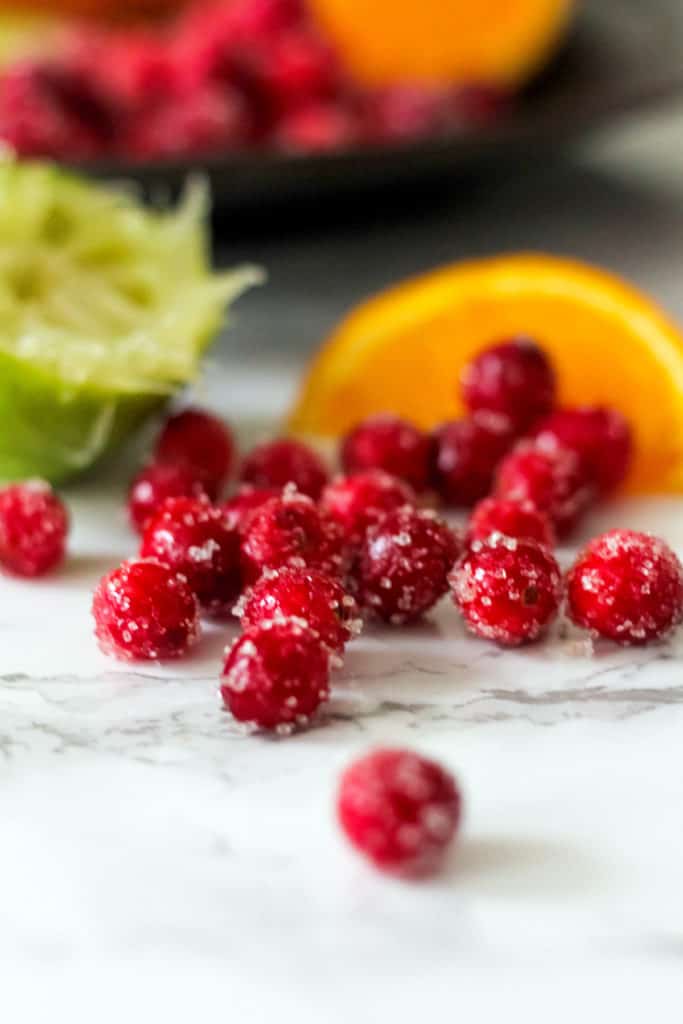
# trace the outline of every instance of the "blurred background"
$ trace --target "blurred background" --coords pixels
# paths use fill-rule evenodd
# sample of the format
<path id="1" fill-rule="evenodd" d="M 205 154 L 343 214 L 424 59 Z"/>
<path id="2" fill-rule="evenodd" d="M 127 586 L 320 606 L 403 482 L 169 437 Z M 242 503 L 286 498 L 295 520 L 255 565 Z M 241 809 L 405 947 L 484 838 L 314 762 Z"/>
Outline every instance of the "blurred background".
<path id="1" fill-rule="evenodd" d="M 678 267 L 683 254 L 680 171 L 683 80 L 683 10 L 674 0 L 442 0 L 177 0 L 17 0 L 0 5 L 0 140 L 23 157 L 48 157 L 100 177 L 138 180 L 153 197 L 178 187 L 190 172 L 200 170 L 211 179 L 216 211 L 216 254 L 220 264 L 256 259 L 270 270 L 270 285 L 246 298 L 229 345 L 241 361 L 296 368 L 343 313 L 364 296 L 399 278 L 457 258 L 522 248 L 549 250 L 602 263 L 638 281 L 683 320 Z"/>

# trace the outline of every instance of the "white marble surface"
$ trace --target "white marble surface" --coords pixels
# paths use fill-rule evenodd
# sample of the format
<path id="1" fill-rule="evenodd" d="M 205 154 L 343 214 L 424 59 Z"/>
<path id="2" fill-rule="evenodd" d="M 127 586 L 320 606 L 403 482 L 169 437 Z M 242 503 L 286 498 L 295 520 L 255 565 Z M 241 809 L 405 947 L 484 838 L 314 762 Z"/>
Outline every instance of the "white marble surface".
<path id="1" fill-rule="evenodd" d="M 96 578 L 135 547 L 122 512 L 120 485 L 96 480 L 69 493 L 75 523 L 70 563 L 49 583 L 0 580 L 0 976 L 6 1020 L 155 1020 L 411 1021 L 418 1012 L 439 1020 L 572 1020 L 589 1005 L 588 1019 L 641 1019 L 655 992 L 663 1005 L 657 1021 L 679 1020 L 683 946 L 682 829 L 683 638 L 636 653 L 589 645 L 573 632 L 522 652 L 506 653 L 467 637 L 448 603 L 425 625 L 405 632 L 370 631 L 350 650 L 327 713 L 314 729 L 285 740 L 244 736 L 220 708 L 217 693 L 220 651 L 235 629 L 213 628 L 190 660 L 170 666 L 123 667 L 98 653 L 91 634 L 88 599 Z M 378 877 L 348 850 L 335 827 L 331 807 L 339 772 L 352 756 L 379 742 L 409 744 L 441 759 L 459 775 L 468 803 L 462 839 L 441 878 L 412 886 Z M 656 500 L 605 507 L 586 527 L 585 534 L 616 523 L 656 529 L 683 551 L 682 502 Z M 262 373 L 254 394 L 245 378 L 237 390 L 245 410 L 273 401 Z M 275 391 L 284 403 L 288 387 L 279 376 Z"/>

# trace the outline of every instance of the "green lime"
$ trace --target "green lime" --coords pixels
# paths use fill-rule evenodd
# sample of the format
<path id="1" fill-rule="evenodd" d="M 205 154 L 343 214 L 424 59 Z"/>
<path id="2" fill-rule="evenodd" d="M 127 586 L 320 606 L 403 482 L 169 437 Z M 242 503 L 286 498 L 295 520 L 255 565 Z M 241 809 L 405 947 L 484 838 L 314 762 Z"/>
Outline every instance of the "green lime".
<path id="1" fill-rule="evenodd" d="M 247 267 L 224 273 L 211 272 L 206 228 L 207 194 L 202 184 L 190 184 L 176 210 L 150 210 L 128 193 L 91 184 L 47 164 L 0 161 L 0 478 L 13 479 L 38 475 L 56 483 L 85 469 L 127 437 L 177 389 L 197 377 L 202 354 L 222 324 L 227 305 L 246 288 L 262 279 L 259 270 Z"/>

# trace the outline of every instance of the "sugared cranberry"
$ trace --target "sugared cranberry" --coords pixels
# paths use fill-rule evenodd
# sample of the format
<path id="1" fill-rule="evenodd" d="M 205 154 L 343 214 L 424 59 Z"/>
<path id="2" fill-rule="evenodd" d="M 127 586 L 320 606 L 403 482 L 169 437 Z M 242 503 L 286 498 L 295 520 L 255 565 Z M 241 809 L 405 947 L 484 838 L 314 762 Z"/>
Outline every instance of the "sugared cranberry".
<path id="1" fill-rule="evenodd" d="M 593 540 L 579 556 L 569 573 L 567 586 L 569 615 L 576 624 L 622 645 L 643 645 L 663 637 L 683 620 L 683 567 L 674 552 L 661 540 L 650 535 L 627 530 L 613 530 Z"/>
<path id="2" fill-rule="evenodd" d="M 230 475 L 235 455 L 235 444 L 231 431 L 221 420 L 199 409 L 188 409 L 169 418 L 158 439 L 155 450 L 156 461 L 160 463 L 183 463 L 189 466 L 218 493 Z"/>
<path id="3" fill-rule="evenodd" d="M 328 102 L 317 102 L 303 106 L 283 118 L 277 128 L 274 139 L 282 148 L 294 150 L 328 152 L 351 146 L 359 140 L 360 130 L 358 119 L 353 110 L 338 103 Z"/>
<path id="4" fill-rule="evenodd" d="M 258 488 L 282 488 L 292 483 L 299 492 L 317 500 L 328 480 L 328 474 L 325 466 L 320 458 L 310 447 L 293 440 L 283 439 L 258 446 L 250 452 L 243 462 L 240 474 L 241 481 Z"/>
<path id="5" fill-rule="evenodd" d="M 336 61 L 330 48 L 316 33 L 298 30 L 281 34 L 263 49 L 260 66 L 253 70 L 258 78 L 258 86 L 265 94 L 263 99 L 277 115 L 307 107 L 314 103 L 323 102 L 332 96 L 338 80 L 338 70 Z"/>
<path id="6" fill-rule="evenodd" d="M 64 505 L 46 482 L 37 480 L 10 486 L 0 491 L 0 567 L 19 576 L 36 577 L 44 575 L 57 567 L 64 559 L 69 524 L 67 512 Z"/>
<path id="7" fill-rule="evenodd" d="M 361 604 L 380 619 L 397 625 L 417 620 L 437 603 L 448 590 L 448 574 L 459 553 L 459 541 L 446 524 L 430 512 L 407 507 L 389 513 L 375 526 L 370 528 L 365 537 L 354 570 L 354 576 Z"/>
<path id="8" fill-rule="evenodd" d="M 154 559 L 184 575 L 197 596 L 202 607 L 213 616 L 229 616 L 242 588 L 240 561 L 240 536 L 233 518 L 223 510 L 211 506 L 208 499 L 180 497 L 167 499 L 157 510 L 148 522 L 143 535 L 140 551 L 141 557 Z"/>
<path id="9" fill-rule="evenodd" d="M 407 483 L 381 470 L 368 470 L 354 475 L 338 477 L 324 489 L 320 505 L 340 526 L 348 543 L 355 545 L 361 542 L 369 527 L 377 524 L 387 513 L 407 505 L 416 505 L 416 495 Z"/>
<path id="10" fill-rule="evenodd" d="M 509 420 L 497 413 L 479 412 L 468 418 L 443 424 L 434 434 L 432 458 L 432 481 L 434 488 L 447 504 L 457 506 L 470 506 L 490 492 L 497 466 L 515 442 L 515 433 Z"/>
<path id="11" fill-rule="evenodd" d="M 280 488 L 259 488 L 249 485 L 245 485 L 231 498 L 222 503 L 223 510 L 232 516 L 240 533 L 246 532 L 252 514 L 269 500 L 280 496 L 282 492 Z"/>
<path id="12" fill-rule="evenodd" d="M 530 500 L 514 501 L 492 497 L 482 500 L 474 509 L 468 522 L 468 541 L 485 540 L 493 533 L 499 533 L 510 537 L 532 539 L 549 548 L 554 547 L 555 539 L 552 524 L 548 516 L 537 509 Z"/>
<path id="13" fill-rule="evenodd" d="M 137 560 L 125 563 L 102 579 L 95 591 L 92 606 L 96 637 L 103 652 L 124 660 L 161 660 L 179 657 L 186 653 L 200 635 L 198 600 L 185 577 L 153 560 Z"/>
<path id="14" fill-rule="evenodd" d="M 448 93 L 449 123 L 455 127 L 481 127 L 494 123 L 510 111 L 512 104 L 512 95 L 501 88 L 489 84 L 470 82 L 456 86 Z"/>
<path id="15" fill-rule="evenodd" d="M 342 442 L 341 459 L 345 472 L 351 474 L 370 469 L 381 469 L 407 482 L 418 492 L 424 491 L 428 485 L 431 444 L 428 436 L 406 421 L 392 415 L 387 414 L 369 418 L 355 428 Z"/>
<path id="16" fill-rule="evenodd" d="M 131 524 L 137 532 L 142 532 L 148 521 L 157 509 L 168 497 L 190 497 L 199 498 L 203 496 L 215 497 L 215 491 L 186 463 L 170 464 L 151 463 L 140 471 L 134 479 L 131 485 L 128 498 L 128 507 Z"/>
<path id="17" fill-rule="evenodd" d="M 601 493 L 612 491 L 622 483 L 627 476 L 633 457 L 633 438 L 631 429 L 626 419 L 616 410 L 603 407 L 582 407 L 559 410 L 552 414 L 539 425 L 535 436 L 538 445 L 543 448 L 563 447 L 574 451 L 580 458 L 587 472 Z"/>
<path id="18" fill-rule="evenodd" d="M 394 749 L 380 749 L 354 762 L 343 774 L 338 795 L 338 816 L 345 833 L 355 848 L 367 857 L 382 871 L 409 877 L 421 877 L 435 872 L 439 867 L 460 823 L 462 802 L 460 791 L 453 777 L 437 763 L 410 751 Z"/>
<path id="19" fill-rule="evenodd" d="M 255 584 L 238 609 L 243 630 L 247 630 L 269 620 L 287 618 L 294 618 L 304 621 L 307 625 L 331 651 L 341 653 L 349 640 L 360 631 L 362 625 L 356 600 L 345 591 L 340 582 L 316 570 L 300 568 L 283 568 L 266 574 Z"/>
<path id="20" fill-rule="evenodd" d="M 224 11 L 230 20 L 233 34 L 243 43 L 250 41 L 259 41 L 266 37 L 299 27 L 306 21 L 306 13 L 304 3 L 300 0 L 238 0 L 226 7 L 222 5 Z"/>
<path id="21" fill-rule="evenodd" d="M 562 579 L 559 567 L 550 551 L 534 540 L 513 538 L 493 533 L 485 541 L 475 540 L 453 570 L 450 577 L 454 602 L 460 610 L 469 629 L 476 635 L 504 646 L 516 646 L 538 639 L 557 614 L 562 596 Z"/>
<path id="22" fill-rule="evenodd" d="M 221 693 L 225 705 L 237 720 L 268 730 L 288 733 L 297 725 L 306 725 L 321 704 L 329 698 L 329 651 L 311 629 L 297 619 L 273 619 L 248 629 L 227 652 L 223 670 Z"/>
<path id="23" fill-rule="evenodd" d="M 501 343 L 483 351 L 464 368 L 461 384 L 464 401 L 469 411 L 488 410 L 500 413 L 508 417 L 518 432 L 523 433 L 542 417 L 551 412 L 555 399 L 556 385 L 554 371 L 546 356 L 533 341 L 522 338 Z"/>
<path id="24" fill-rule="evenodd" d="M 590 504 L 594 496 L 594 489 L 587 479 L 581 463 L 575 453 L 562 448 L 544 449 L 531 442 L 523 442 L 503 460 L 499 468 L 495 493 L 498 498 L 516 501 L 530 501 L 541 511 L 549 516 L 559 537 L 564 537 L 571 531 Z"/>
<path id="25" fill-rule="evenodd" d="M 316 569 L 336 577 L 341 576 L 346 569 L 346 555 L 341 532 L 335 523 L 319 511 L 312 499 L 291 488 L 286 488 L 282 496 L 268 501 L 254 512 L 242 540 L 242 563 L 245 582 L 252 585 L 267 570 L 273 570 L 288 566 Z"/>

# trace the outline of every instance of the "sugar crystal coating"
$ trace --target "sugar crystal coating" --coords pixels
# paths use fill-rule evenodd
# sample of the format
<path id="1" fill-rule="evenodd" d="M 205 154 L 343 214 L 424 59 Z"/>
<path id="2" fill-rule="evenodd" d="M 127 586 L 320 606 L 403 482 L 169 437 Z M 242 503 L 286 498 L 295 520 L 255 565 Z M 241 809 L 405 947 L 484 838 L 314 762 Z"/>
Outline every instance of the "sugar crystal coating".
<path id="1" fill-rule="evenodd" d="M 576 624 L 598 635 L 624 645 L 644 645 L 665 636 L 683 620 L 683 568 L 676 554 L 661 540 L 648 534 L 616 529 L 593 539 L 579 556 L 568 574 L 567 585 L 569 615 Z"/>
<path id="2" fill-rule="evenodd" d="M 515 501 L 489 497 L 478 503 L 473 510 L 468 523 L 468 541 L 484 540 L 494 532 L 517 538 L 531 538 L 552 549 L 555 542 L 553 527 L 549 517 L 541 511 L 529 500 Z"/>
<path id="3" fill-rule="evenodd" d="M 184 576 L 151 559 L 128 561 L 101 579 L 95 591 L 92 606 L 96 637 L 103 652 L 123 660 L 163 660 L 183 656 L 199 638 L 199 609 L 197 599 Z"/>
<path id="4" fill-rule="evenodd" d="M 395 626 L 417 620 L 434 606 L 448 591 L 448 574 L 460 552 L 460 541 L 444 522 L 430 512 L 406 507 L 390 513 L 367 532 L 353 571 L 359 600 L 363 607 L 377 617 Z"/>
<path id="5" fill-rule="evenodd" d="M 286 566 L 314 568 L 333 576 L 341 576 L 347 567 L 347 555 L 341 532 L 336 524 L 317 508 L 311 499 L 292 488 L 286 488 L 281 497 L 271 499 L 255 511 L 242 538 L 241 557 L 245 584 L 252 584 L 267 570 L 274 570 Z"/>
<path id="6" fill-rule="evenodd" d="M 347 642 L 360 633 L 362 626 L 359 609 L 354 597 L 347 593 L 339 581 L 313 569 L 285 567 L 264 575 L 244 597 L 237 607 L 243 629 L 247 630 L 268 620 L 292 617 L 304 622 L 331 651 L 342 653 Z"/>
<path id="7" fill-rule="evenodd" d="M 146 526 L 140 549 L 141 557 L 154 559 L 184 575 L 197 596 L 201 606 L 213 616 L 228 617 L 242 589 L 242 578 L 240 560 L 240 536 L 234 518 L 223 510 L 212 506 L 207 499 L 185 498 L 169 498 L 159 507 Z"/>
<path id="8" fill-rule="evenodd" d="M 336 478 L 325 488 L 321 500 L 321 508 L 339 524 L 347 541 L 355 545 L 359 544 L 370 527 L 377 524 L 387 513 L 403 506 L 416 504 L 416 495 L 407 483 L 381 470 L 374 469 Z"/>
<path id="9" fill-rule="evenodd" d="M 308 723 L 320 705 L 329 698 L 329 651 L 306 623 L 297 619 L 273 618 L 250 627 L 226 652 L 221 683 L 221 693 L 225 706 L 238 721 L 284 734 Z"/>
<path id="10" fill-rule="evenodd" d="M 38 577 L 46 574 L 58 567 L 64 558 L 69 525 L 68 513 L 63 503 L 46 482 L 41 480 L 32 480 L 10 486 L 0 490 L 0 566 L 7 571 L 19 576 Z"/>
<path id="11" fill-rule="evenodd" d="M 205 480 L 188 463 L 151 463 L 140 471 L 132 481 L 128 497 L 128 511 L 131 524 L 138 533 L 142 533 L 148 521 L 160 505 L 168 498 L 183 497 L 191 497 L 198 498 L 204 496 L 214 497 L 215 493 Z"/>
<path id="12" fill-rule="evenodd" d="M 233 517 L 240 533 L 246 532 L 252 513 L 272 498 L 281 496 L 282 488 L 271 488 L 255 487 L 251 485 L 243 485 L 233 496 L 222 503 L 221 507 Z"/>
<path id="13" fill-rule="evenodd" d="M 357 760 L 347 768 L 341 779 L 337 804 L 338 815 L 342 828 L 353 846 L 382 871 L 408 877 L 421 877 L 437 871 L 449 846 L 454 838 L 461 819 L 462 798 L 454 777 L 437 763 L 408 750 L 380 749 Z"/>
<path id="14" fill-rule="evenodd" d="M 594 500 L 595 492 L 591 483 L 587 478 L 580 460 L 574 452 L 560 447 L 550 449 L 542 448 L 533 442 L 522 442 L 504 459 L 498 470 L 495 497 L 516 501 L 530 501 L 550 518 L 558 536 L 562 538 L 568 535 Z"/>
<path id="15" fill-rule="evenodd" d="M 493 641 L 503 646 L 518 646 L 538 639 L 557 616 L 562 598 L 562 577 L 560 569 L 550 551 L 534 540 L 513 538 L 494 533 L 485 540 L 474 540 L 450 575 L 453 599 L 470 631 L 479 637 Z"/>

